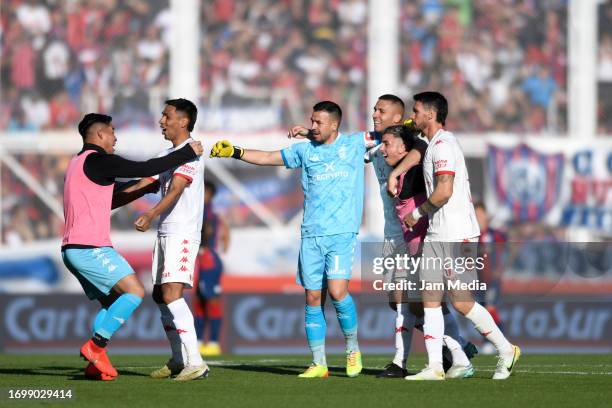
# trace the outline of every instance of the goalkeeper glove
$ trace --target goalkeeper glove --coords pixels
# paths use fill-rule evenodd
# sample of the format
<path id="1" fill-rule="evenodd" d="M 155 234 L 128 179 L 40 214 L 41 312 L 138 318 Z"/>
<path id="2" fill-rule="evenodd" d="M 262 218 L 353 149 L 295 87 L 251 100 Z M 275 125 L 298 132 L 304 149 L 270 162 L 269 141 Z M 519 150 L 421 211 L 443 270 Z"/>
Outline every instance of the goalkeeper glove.
<path id="1" fill-rule="evenodd" d="M 210 157 L 218 157 L 227 158 L 231 157 L 236 159 L 240 159 L 244 154 L 244 149 L 237 146 L 232 145 L 229 141 L 223 140 L 215 143 L 210 152 Z"/>

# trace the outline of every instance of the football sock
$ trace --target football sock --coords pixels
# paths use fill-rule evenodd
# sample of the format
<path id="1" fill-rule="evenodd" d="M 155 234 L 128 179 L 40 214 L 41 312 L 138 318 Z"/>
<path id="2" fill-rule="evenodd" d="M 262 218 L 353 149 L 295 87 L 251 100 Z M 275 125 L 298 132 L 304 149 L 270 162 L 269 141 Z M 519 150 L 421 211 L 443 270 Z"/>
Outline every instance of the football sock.
<path id="1" fill-rule="evenodd" d="M 131 315 L 142 302 L 142 298 L 130 293 L 124 293 L 114 301 L 108 309 L 104 317 L 101 321 L 96 329 L 95 333 L 107 339 L 111 338 L 115 331 L 119 329 L 124 322 L 128 320 Z"/>
<path id="2" fill-rule="evenodd" d="M 442 348 L 444 331 L 444 320 L 441 306 L 434 308 L 424 308 L 424 320 L 423 331 L 428 357 L 428 366 L 441 372 L 443 368 Z"/>
<path id="3" fill-rule="evenodd" d="M 219 341 L 221 327 L 222 319 L 220 318 L 216 318 L 214 319 L 210 319 L 209 324 L 210 328 L 209 337 L 209 342 L 213 342 L 218 343 Z"/>
<path id="4" fill-rule="evenodd" d="M 318 365 L 326 366 L 325 346 L 326 326 L 326 322 L 322 306 L 313 306 L 305 305 L 305 326 L 307 341 L 313 355 L 313 362 Z"/>
<path id="5" fill-rule="evenodd" d="M 203 342 L 203 337 L 206 323 L 205 318 L 201 316 L 194 316 L 194 326 L 196 334 L 197 339 L 198 339 Z"/>
<path id="6" fill-rule="evenodd" d="M 495 323 L 491 315 L 483 306 L 474 301 L 474 305 L 471 310 L 464 316 L 474 323 L 476 329 L 488 340 L 495 346 L 500 354 L 511 354 L 513 351 L 511 343 L 507 340 Z"/>
<path id="7" fill-rule="evenodd" d="M 444 333 L 452 338 L 458 342 L 463 348 L 468 343 L 460 334 L 456 319 L 452 312 L 448 312 L 450 313 L 444 314 Z"/>
<path id="8" fill-rule="evenodd" d="M 161 318 L 162 326 L 169 341 L 172 353 L 172 360 L 176 363 L 184 365 L 184 357 L 183 357 L 181 340 L 176 330 L 172 313 L 166 304 L 158 303 L 157 305 L 160 310 L 161 314 Z"/>
<path id="9" fill-rule="evenodd" d="M 411 346 L 413 328 L 416 316 L 410 312 L 408 304 L 397 303 L 396 308 L 395 339 L 396 352 L 392 362 L 400 367 L 405 368 L 407 359 L 409 355 Z"/>
<path id="10" fill-rule="evenodd" d="M 350 294 L 347 294 L 341 301 L 333 301 L 336 311 L 338 320 L 346 341 L 346 351 L 348 352 L 359 351 L 359 348 L 357 338 L 357 334 L 358 328 L 356 306 Z"/>
<path id="11" fill-rule="evenodd" d="M 453 365 L 457 364 L 463 366 L 468 366 L 470 363 L 468 358 L 463 350 L 461 345 L 455 340 L 451 337 L 446 334 L 443 338 L 445 344 L 451 352 L 453 360 Z"/>
<path id="12" fill-rule="evenodd" d="M 181 343 L 181 348 L 183 352 L 183 360 L 185 366 L 199 366 L 203 364 L 203 361 L 198 349 L 197 339 L 195 331 L 193 316 L 184 298 L 180 298 L 167 305 L 173 317 L 173 321 Z"/>
<path id="13" fill-rule="evenodd" d="M 100 326 L 105 317 L 107 312 L 107 308 L 101 308 L 96 315 L 92 325 L 92 333 L 93 335 Z"/>

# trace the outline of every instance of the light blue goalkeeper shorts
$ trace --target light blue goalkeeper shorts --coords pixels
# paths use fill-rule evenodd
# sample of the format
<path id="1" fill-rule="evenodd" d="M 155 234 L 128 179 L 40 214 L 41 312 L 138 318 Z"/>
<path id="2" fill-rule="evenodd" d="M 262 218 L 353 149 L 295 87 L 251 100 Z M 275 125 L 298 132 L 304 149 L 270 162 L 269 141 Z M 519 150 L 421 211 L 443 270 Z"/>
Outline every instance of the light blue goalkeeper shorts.
<path id="1" fill-rule="evenodd" d="M 353 265 L 356 241 L 356 233 L 344 233 L 334 235 L 302 238 L 298 264 L 298 270 L 296 282 L 306 289 L 313 290 L 321 289 L 327 287 L 327 279 L 350 279 Z"/>

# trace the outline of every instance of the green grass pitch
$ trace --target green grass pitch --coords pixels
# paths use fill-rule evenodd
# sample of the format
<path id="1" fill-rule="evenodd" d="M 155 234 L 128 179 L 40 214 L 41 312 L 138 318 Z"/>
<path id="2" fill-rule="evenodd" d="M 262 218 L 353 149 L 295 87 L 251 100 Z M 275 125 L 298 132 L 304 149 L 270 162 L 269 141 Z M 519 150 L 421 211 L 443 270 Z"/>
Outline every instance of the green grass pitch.
<path id="1" fill-rule="evenodd" d="M 110 355 L 121 376 L 111 382 L 88 381 L 83 375 L 84 362 L 75 356 L 59 355 L 12 355 L 0 354 L 0 406 L 7 407 L 29 406 L 144 407 L 150 408 L 165 407 L 173 408 L 184 407 L 318 407 L 464 407 L 477 406 L 525 408 L 530 407 L 597 407 L 612 406 L 612 355 L 523 355 L 510 379 L 503 381 L 490 381 L 497 360 L 491 356 L 477 356 L 473 362 L 477 371 L 474 379 L 419 383 L 400 380 L 382 380 L 374 377 L 388 361 L 389 356 L 364 355 L 364 372 L 358 378 L 347 378 L 344 374 L 344 359 L 340 356 L 332 356 L 327 360 L 330 367 L 330 378 L 307 380 L 295 378 L 309 363 L 308 356 L 223 356 L 210 360 L 211 374 L 209 378 L 183 383 L 148 378 L 148 372 L 166 362 L 163 356 Z M 36 400 L 22 401 L 8 399 L 8 391 L 12 389 L 50 389 L 72 389 L 74 400 L 57 402 Z M 416 355 L 411 358 L 410 371 L 415 372 L 425 364 L 425 355 Z"/>

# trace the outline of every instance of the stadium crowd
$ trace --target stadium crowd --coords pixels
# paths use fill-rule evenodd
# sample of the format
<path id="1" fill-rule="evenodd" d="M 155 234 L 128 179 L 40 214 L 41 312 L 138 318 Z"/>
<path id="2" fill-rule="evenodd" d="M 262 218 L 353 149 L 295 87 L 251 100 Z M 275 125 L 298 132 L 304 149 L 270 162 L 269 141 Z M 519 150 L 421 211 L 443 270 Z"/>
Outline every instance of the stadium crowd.
<path id="1" fill-rule="evenodd" d="M 567 0 L 540 1 L 526 0 L 424 0 L 418 2 L 403 0 L 401 16 L 402 54 L 402 83 L 401 96 L 406 97 L 422 89 L 440 89 L 445 93 L 453 110 L 448 126 L 455 132 L 479 132 L 488 131 L 511 132 L 564 132 L 567 127 L 566 101 L 567 29 Z"/>
<path id="2" fill-rule="evenodd" d="M 168 80 L 168 38 L 168 0 L 132 0 L 126 1 L 104 0 L 8 0 L 3 3 L 0 21 L 1 45 L 0 71 L 2 79 L 2 99 L 0 105 L 0 129 L 9 131 L 63 129 L 73 129 L 84 112 L 98 111 L 112 114 L 117 126 L 153 126 L 165 96 Z"/>
<path id="3" fill-rule="evenodd" d="M 118 127 L 155 127 L 157 111 L 167 94 L 170 18 L 167 0 L 118 2 L 114 0 L 9 0 L 1 13 L 2 58 L 0 62 L 3 96 L 0 107 L 0 130 L 34 130 L 71 128 L 84 111 L 104 111 L 112 114 Z M 397 93 L 406 98 L 419 89 L 441 89 L 457 111 L 452 128 L 460 132 L 505 131 L 518 132 L 564 132 L 566 128 L 567 0 L 536 1 L 530 0 L 402 0 L 400 18 L 401 42 L 401 86 Z M 366 96 L 367 58 L 367 0 L 336 0 L 252 1 L 214 0 L 201 5 L 201 105 L 202 109 L 266 107 L 279 111 L 279 127 L 302 122 L 315 100 L 337 100 L 346 112 L 345 126 L 358 129 L 368 125 Z M 608 103 L 605 91 L 608 82 L 610 35 L 610 2 L 601 6 L 600 21 L 601 32 L 600 65 L 602 128 L 608 129 L 603 112 Z"/>
<path id="4" fill-rule="evenodd" d="M 598 130 L 599 134 L 612 134 L 612 97 L 612 1 L 608 0 L 600 5 L 598 14 L 599 20 L 598 24 L 599 36 L 598 63 L 597 67 L 598 83 Z"/>

